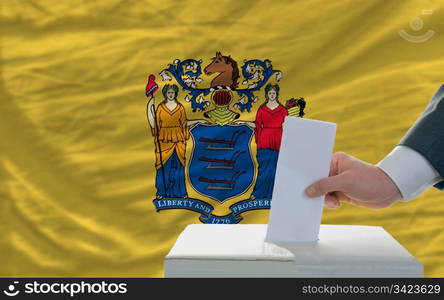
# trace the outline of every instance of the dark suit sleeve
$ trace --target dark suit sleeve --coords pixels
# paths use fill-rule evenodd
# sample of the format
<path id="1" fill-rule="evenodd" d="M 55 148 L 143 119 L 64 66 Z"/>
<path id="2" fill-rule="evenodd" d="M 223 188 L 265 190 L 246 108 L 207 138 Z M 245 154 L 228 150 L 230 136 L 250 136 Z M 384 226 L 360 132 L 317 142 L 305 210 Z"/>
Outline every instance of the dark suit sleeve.
<path id="1" fill-rule="evenodd" d="M 444 83 L 435 94 L 423 113 L 408 131 L 399 144 L 407 146 L 411 148 L 424 156 L 428 161 L 440 175 L 444 179 Z M 442 181 L 434 186 L 442 190 L 444 189 L 444 181 Z"/>

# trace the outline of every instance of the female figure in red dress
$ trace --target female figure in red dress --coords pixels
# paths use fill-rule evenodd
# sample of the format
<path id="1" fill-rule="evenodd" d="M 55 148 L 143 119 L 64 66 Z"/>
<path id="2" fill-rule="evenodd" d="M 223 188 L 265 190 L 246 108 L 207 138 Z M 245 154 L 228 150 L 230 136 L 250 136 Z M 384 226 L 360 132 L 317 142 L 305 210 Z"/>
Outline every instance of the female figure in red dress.
<path id="1" fill-rule="evenodd" d="M 255 186 L 250 199 L 263 198 L 271 199 L 274 183 L 277 162 L 283 130 L 282 126 L 285 118 L 288 114 L 287 109 L 278 101 L 279 93 L 279 85 L 268 84 L 265 88 L 265 94 L 266 102 L 258 109 L 255 121 L 255 138 L 257 145 L 258 174 Z"/>

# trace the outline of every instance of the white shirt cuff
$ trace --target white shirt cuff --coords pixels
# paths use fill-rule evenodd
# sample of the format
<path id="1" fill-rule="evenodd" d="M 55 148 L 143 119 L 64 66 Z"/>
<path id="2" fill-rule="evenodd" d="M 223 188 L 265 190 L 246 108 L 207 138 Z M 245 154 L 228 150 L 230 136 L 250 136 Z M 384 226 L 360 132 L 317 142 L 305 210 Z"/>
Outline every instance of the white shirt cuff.
<path id="1" fill-rule="evenodd" d="M 398 188 L 402 196 L 402 201 L 408 201 L 418 196 L 431 186 L 443 180 L 439 174 L 423 156 L 414 150 L 406 146 L 396 146 L 393 151 L 376 165 L 387 174 L 391 178 Z"/>

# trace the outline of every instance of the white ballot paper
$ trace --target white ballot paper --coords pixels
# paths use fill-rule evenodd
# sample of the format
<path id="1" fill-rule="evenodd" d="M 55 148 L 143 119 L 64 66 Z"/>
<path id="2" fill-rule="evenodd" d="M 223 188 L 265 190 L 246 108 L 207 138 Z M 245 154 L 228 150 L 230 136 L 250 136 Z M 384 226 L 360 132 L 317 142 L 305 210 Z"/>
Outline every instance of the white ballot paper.
<path id="1" fill-rule="evenodd" d="M 317 180 L 328 176 L 336 130 L 336 124 L 327 122 L 291 117 L 286 117 L 284 126 L 281 146 L 277 166 L 269 220 L 265 241 L 274 243 L 283 242 L 312 242 L 318 240 L 324 197 L 310 198 L 304 194 L 304 189 Z"/>

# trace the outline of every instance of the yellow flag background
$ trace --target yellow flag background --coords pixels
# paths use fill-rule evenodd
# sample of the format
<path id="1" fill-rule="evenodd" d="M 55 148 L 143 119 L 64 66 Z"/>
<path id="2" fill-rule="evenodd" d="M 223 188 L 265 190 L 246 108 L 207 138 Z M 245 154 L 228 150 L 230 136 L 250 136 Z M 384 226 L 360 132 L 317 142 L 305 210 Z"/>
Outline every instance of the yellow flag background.
<path id="1" fill-rule="evenodd" d="M 248 58 L 271 59 L 275 68 L 284 72 L 281 84 L 281 100 L 303 95 L 307 101 L 306 117 L 339 123 L 335 149 L 375 164 L 392 149 L 423 110 L 431 96 L 444 81 L 444 5 L 438 1 L 377 1 L 373 0 L 333 1 L 82 1 L 1 1 L 0 40 L 1 53 L 0 60 L 0 233 L 0 276 L 163 276 L 163 258 L 186 225 L 199 222 L 197 213 L 182 210 L 154 211 L 154 143 L 145 117 L 146 98 L 144 92 L 147 74 L 156 74 L 175 59 L 203 59 L 205 64 L 219 50 L 241 62 Z M 382 210 L 369 210 L 345 204 L 339 210 L 324 210 L 323 224 L 359 224 L 383 226 L 388 231 L 425 265 L 425 276 L 444 276 L 444 193 L 431 189 L 417 199 Z M 244 214 L 243 223 L 267 223 L 268 211 L 253 211 Z M 433 29 L 435 35 L 421 43 L 409 42 L 397 33 L 403 29 L 411 35 L 420 36 Z M 202 116 L 193 113 L 185 103 L 190 118 Z M 221 206 L 214 213 L 223 213 L 227 206 Z M 254 113 L 242 117 L 253 119 Z"/>

